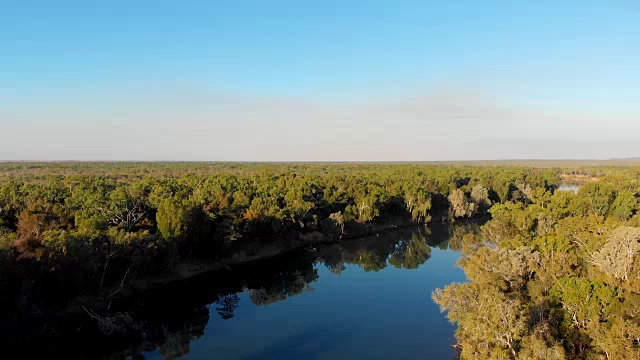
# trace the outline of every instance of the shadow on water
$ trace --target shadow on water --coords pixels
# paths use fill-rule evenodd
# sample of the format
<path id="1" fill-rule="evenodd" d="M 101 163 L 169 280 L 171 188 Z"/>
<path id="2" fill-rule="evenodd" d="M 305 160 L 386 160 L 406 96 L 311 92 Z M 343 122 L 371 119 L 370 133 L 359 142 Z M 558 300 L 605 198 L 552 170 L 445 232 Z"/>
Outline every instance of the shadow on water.
<path id="1" fill-rule="evenodd" d="M 126 331 L 116 333 L 107 340 L 94 336 L 79 337 L 74 335 L 40 334 L 34 341 L 46 343 L 48 355 L 59 355 L 65 358 L 127 358 L 142 359 L 152 351 L 161 358 L 174 359 L 190 354 L 193 340 L 202 338 L 215 324 L 233 322 L 239 307 L 253 306 L 259 312 L 260 307 L 288 301 L 288 299 L 313 290 L 313 284 L 318 281 L 321 273 L 339 274 L 354 266 L 366 273 L 378 272 L 384 269 L 415 270 L 430 259 L 435 248 L 442 250 L 459 250 L 465 234 L 478 231 L 478 224 L 463 224 L 399 229 L 395 232 L 313 248 L 308 248 L 273 258 L 220 270 L 156 288 L 112 304 L 113 313 L 127 314 L 131 319 Z M 325 349 L 349 340 L 357 324 L 343 322 L 334 325 L 333 320 L 297 330 L 241 358 L 252 359 L 297 358 L 317 358 Z M 340 307 L 340 299 L 335 299 L 335 307 Z M 87 322 L 78 324 L 81 329 Z M 212 317 L 217 317 L 217 322 L 212 322 Z M 311 308 L 304 311 L 315 311 Z"/>

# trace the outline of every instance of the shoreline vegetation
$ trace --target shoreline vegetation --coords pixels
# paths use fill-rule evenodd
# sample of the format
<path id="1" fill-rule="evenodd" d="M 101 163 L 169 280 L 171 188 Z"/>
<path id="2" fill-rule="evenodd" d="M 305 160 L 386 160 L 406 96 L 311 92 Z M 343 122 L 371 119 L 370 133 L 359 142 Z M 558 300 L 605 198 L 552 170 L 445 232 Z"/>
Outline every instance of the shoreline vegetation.
<path id="1" fill-rule="evenodd" d="M 468 282 L 451 284 L 433 293 L 433 299 L 456 326 L 457 351 L 462 359 L 640 359 L 640 168 L 620 168 L 606 173 L 563 174 L 562 179 L 581 180 L 579 191 L 532 192 L 524 202 L 497 204 L 490 209 L 491 219 L 481 227 L 479 232 L 465 237 L 458 265 L 465 271 Z"/>
<path id="2" fill-rule="evenodd" d="M 459 328 L 457 333 L 462 358 L 487 358 L 492 353 L 520 359 L 527 351 L 543 351 L 577 359 L 587 353 L 615 352 L 614 345 L 598 344 L 597 336 L 588 332 L 587 320 L 567 310 L 569 295 L 555 284 L 573 283 L 614 292 L 606 301 L 624 303 L 639 292 L 636 284 L 628 278 L 635 270 L 635 252 L 623 276 L 607 262 L 620 251 L 609 239 L 632 238 L 638 223 L 638 169 L 624 166 L 583 166 L 547 167 L 512 164 L 483 166 L 407 163 L 214 163 L 160 162 L 94 163 L 74 162 L 24 163 L 4 162 L 0 167 L 0 342 L 18 342 L 26 336 L 41 336 L 53 317 L 64 318 L 65 311 L 83 315 L 88 322 L 81 332 L 103 337 L 127 331 L 130 319 L 109 309 L 112 302 L 155 285 L 191 277 L 211 270 L 271 257 L 287 252 L 389 231 L 398 226 L 467 221 L 491 217 L 478 233 L 465 235 L 461 264 L 471 283 L 452 285 L 433 296 Z M 504 311 L 509 322 L 501 327 L 495 324 L 506 319 L 477 319 L 464 308 L 481 313 Z M 471 336 L 469 332 L 491 331 L 486 326 L 504 330 L 487 341 Z M 563 181 L 582 185 L 577 194 L 555 191 Z M 525 320 L 535 308 L 545 320 L 531 325 Z M 637 348 L 639 340 L 626 333 L 628 352 Z M 622 326 L 637 320 L 621 309 Z M 608 308 L 599 308 L 601 322 L 608 322 Z M 493 303 L 473 303 L 471 299 L 494 298 Z M 576 315 L 581 320 L 573 324 L 565 317 Z M 501 300 L 509 306 L 517 302 L 517 310 L 499 305 Z M 597 335 L 608 331 L 606 326 L 597 328 Z M 498 264 L 512 264 L 503 270 Z"/>

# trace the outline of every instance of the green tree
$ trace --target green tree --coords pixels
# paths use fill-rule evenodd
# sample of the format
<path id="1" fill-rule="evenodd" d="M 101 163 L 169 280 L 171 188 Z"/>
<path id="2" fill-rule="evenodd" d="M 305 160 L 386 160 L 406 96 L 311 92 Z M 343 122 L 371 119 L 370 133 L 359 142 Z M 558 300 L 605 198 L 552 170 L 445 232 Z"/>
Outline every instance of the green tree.
<path id="1" fill-rule="evenodd" d="M 189 217 L 193 208 L 189 201 L 187 200 L 172 197 L 161 201 L 157 210 L 156 217 L 157 226 L 160 233 L 164 238 L 178 238 L 182 236 L 186 233 L 189 223 Z"/>
<path id="2" fill-rule="evenodd" d="M 451 214 L 456 218 L 466 217 L 470 217 L 474 215 L 478 209 L 478 205 L 470 200 L 464 192 L 460 189 L 455 189 L 448 197 L 450 204 Z"/>

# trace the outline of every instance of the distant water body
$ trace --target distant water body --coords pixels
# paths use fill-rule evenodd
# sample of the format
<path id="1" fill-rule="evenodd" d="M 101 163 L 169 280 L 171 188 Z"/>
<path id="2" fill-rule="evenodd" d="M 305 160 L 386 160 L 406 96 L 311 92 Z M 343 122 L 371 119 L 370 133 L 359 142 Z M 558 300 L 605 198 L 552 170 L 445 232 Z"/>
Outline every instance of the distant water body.
<path id="1" fill-rule="evenodd" d="M 559 185 L 558 190 L 570 192 L 577 193 L 578 191 L 581 186 L 580 184 L 570 183 L 563 183 Z"/>

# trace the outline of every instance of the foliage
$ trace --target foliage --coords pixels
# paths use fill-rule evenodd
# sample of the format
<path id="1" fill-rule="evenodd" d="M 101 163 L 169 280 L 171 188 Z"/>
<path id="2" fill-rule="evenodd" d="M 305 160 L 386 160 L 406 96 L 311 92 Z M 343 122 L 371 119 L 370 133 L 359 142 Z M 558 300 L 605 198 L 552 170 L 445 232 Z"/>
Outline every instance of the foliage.
<path id="1" fill-rule="evenodd" d="M 553 186 L 532 186 L 527 182 L 517 182 L 509 197 L 510 201 L 493 205 L 489 211 L 493 219 L 483 225 L 479 236 L 464 238 L 459 263 L 471 282 L 449 285 L 432 296 L 453 323 L 459 324 L 456 336 L 461 347 L 460 358 L 466 359 L 640 359 L 640 236 L 638 217 L 638 173 L 632 169 L 609 169 L 610 174 L 602 174 L 598 181 L 582 185 L 577 194 L 555 190 Z M 455 192 L 456 204 L 465 204 L 462 191 Z"/>
<path id="2" fill-rule="evenodd" d="M 462 358 L 616 359 L 638 358 L 640 331 L 640 275 L 638 242 L 640 183 L 637 169 L 620 167 L 547 169 L 518 166 L 486 166 L 418 164 L 344 164 L 120 163 L 0 163 L 0 304 L 0 321 L 37 307 L 39 300 L 57 298 L 63 305 L 86 293 L 110 298 L 129 284 L 173 271 L 191 260 L 207 263 L 228 259 L 241 261 L 262 248 L 284 250 L 308 246 L 310 238 L 332 241 L 373 233 L 400 225 L 450 220 L 457 222 L 449 245 L 462 251 L 460 263 L 471 282 L 451 285 L 433 295 L 436 301 L 457 325 Z M 432 251 L 424 239 L 417 236 L 399 241 L 393 248 L 377 248 L 374 241 L 354 251 L 326 254 L 322 260 L 334 272 L 340 272 L 346 264 L 355 264 L 367 271 L 378 271 L 389 265 L 401 268 L 416 268 L 428 259 Z M 252 288 L 251 301 L 265 305 L 307 290 L 317 275 L 312 271 L 275 277 L 287 284 Z M 557 190 L 562 175 L 590 179 L 576 194 Z M 183 353 L 182 339 L 191 336 L 187 331 L 162 349 L 173 356 Z M 237 304 L 237 298 L 220 299 L 219 313 L 228 318 Z M 480 230 L 465 225 L 466 218 L 492 217 Z"/>

